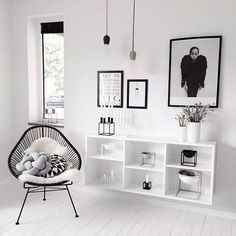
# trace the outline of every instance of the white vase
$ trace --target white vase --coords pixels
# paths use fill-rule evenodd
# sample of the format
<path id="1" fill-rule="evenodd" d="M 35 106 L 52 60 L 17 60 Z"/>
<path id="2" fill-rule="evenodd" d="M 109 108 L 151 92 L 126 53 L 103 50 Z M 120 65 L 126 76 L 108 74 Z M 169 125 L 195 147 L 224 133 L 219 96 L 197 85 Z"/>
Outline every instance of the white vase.
<path id="1" fill-rule="evenodd" d="M 188 141 L 192 143 L 196 143 L 200 141 L 201 127 L 201 122 L 189 122 L 188 125 Z"/>
<path id="2" fill-rule="evenodd" d="M 180 125 L 179 130 L 179 141 L 182 142 L 186 142 L 187 138 L 187 127 L 181 127 Z"/>

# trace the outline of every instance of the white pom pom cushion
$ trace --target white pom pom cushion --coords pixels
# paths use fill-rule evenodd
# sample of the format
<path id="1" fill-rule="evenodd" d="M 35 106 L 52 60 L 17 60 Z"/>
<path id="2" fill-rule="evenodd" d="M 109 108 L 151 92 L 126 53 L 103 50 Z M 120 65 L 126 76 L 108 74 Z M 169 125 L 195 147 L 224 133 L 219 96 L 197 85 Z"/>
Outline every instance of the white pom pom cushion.
<path id="1" fill-rule="evenodd" d="M 56 154 L 56 155 L 64 157 L 66 155 L 67 151 L 67 147 L 65 147 L 61 145 L 56 141 L 52 139 L 47 137 L 42 137 L 44 138 L 40 138 L 34 141 L 29 148 L 24 151 L 25 154 L 38 153 L 42 152 L 52 154 Z"/>

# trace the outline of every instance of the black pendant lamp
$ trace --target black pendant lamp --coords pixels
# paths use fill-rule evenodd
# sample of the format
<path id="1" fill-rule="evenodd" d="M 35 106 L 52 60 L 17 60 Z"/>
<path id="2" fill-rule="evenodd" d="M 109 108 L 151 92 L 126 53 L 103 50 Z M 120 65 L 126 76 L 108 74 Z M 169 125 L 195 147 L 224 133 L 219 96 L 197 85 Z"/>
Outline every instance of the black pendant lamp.
<path id="1" fill-rule="evenodd" d="M 103 39 L 104 44 L 109 44 L 110 40 L 110 37 L 108 35 L 108 0 L 106 0 L 106 34 L 103 38 Z"/>
<path id="2" fill-rule="evenodd" d="M 133 23 L 132 27 L 133 25 L 132 32 L 132 49 L 129 54 L 130 58 L 130 60 L 135 60 L 136 58 L 136 53 L 134 49 L 134 44 L 135 28 L 135 8 L 136 0 L 134 0 L 133 5 Z"/>

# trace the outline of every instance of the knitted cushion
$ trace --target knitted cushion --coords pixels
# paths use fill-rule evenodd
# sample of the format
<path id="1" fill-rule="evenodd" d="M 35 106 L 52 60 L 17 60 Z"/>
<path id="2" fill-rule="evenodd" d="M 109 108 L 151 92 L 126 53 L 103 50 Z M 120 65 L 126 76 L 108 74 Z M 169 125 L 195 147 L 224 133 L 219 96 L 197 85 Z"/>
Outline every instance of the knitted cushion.
<path id="1" fill-rule="evenodd" d="M 22 162 L 17 163 L 16 168 L 20 173 L 33 175 L 38 176 L 46 175 L 51 168 L 51 159 L 50 155 L 42 152 L 40 153 L 32 153 L 28 155 L 25 155 L 21 161 Z"/>

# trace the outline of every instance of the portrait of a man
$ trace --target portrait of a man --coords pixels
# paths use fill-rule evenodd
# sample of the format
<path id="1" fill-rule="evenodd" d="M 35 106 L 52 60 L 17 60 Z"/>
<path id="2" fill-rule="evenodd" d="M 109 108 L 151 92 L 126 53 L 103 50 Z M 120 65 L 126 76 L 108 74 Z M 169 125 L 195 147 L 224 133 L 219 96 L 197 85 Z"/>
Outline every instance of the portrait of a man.
<path id="1" fill-rule="evenodd" d="M 199 48 L 195 46 L 190 49 L 189 55 L 185 55 L 182 59 L 181 64 L 181 74 L 182 78 L 181 83 L 181 88 L 184 88 L 187 93 L 188 98 L 189 97 L 197 97 L 198 91 L 204 88 L 204 83 L 206 75 L 207 65 L 207 60 L 205 56 L 199 54 Z"/>
<path id="2" fill-rule="evenodd" d="M 221 45 L 222 37 L 220 36 L 211 36 L 207 37 L 200 37 L 188 38 L 174 39 L 170 40 L 170 53 L 169 76 L 169 85 L 168 106 L 178 106 L 193 105 L 200 102 L 204 104 L 210 104 L 211 107 L 217 107 L 218 105 L 219 84 L 220 68 Z"/>

